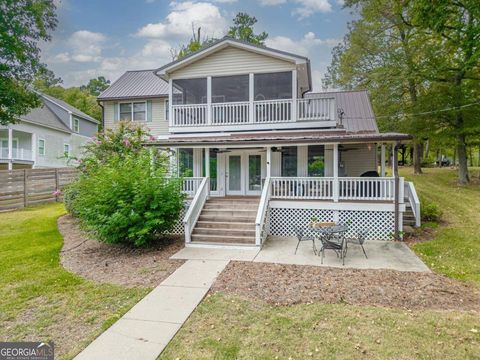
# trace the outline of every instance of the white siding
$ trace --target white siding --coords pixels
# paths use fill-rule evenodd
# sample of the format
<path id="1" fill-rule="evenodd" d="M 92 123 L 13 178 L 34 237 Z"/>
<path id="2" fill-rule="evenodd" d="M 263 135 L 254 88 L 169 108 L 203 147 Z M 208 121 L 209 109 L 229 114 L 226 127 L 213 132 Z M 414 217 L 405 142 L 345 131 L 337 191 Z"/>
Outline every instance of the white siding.
<path id="1" fill-rule="evenodd" d="M 290 71 L 295 69 L 295 65 L 289 62 L 268 56 L 232 47 L 228 47 L 199 60 L 176 71 L 170 74 L 170 78 L 182 78 L 208 76 L 215 76 L 254 73 L 271 72 Z"/>
<path id="2" fill-rule="evenodd" d="M 165 99 L 152 99 L 152 122 L 142 122 L 149 130 L 150 134 L 154 136 L 160 136 L 168 134 L 168 122 L 165 118 Z M 104 124 L 106 129 L 110 129 L 114 128 L 116 124 L 114 120 L 115 118 L 114 112 L 115 106 L 114 107 L 115 102 L 104 102 Z M 137 101 L 147 101 L 145 100 L 134 100 Z"/>
<path id="3" fill-rule="evenodd" d="M 353 144 L 351 145 L 344 145 L 344 150 L 352 149 L 348 151 L 342 151 L 341 156 L 341 161 L 343 162 L 345 169 L 345 176 L 352 177 L 357 177 L 361 175 L 367 171 L 376 171 L 376 148 L 375 144 L 370 144 L 370 151 L 367 144 Z"/>

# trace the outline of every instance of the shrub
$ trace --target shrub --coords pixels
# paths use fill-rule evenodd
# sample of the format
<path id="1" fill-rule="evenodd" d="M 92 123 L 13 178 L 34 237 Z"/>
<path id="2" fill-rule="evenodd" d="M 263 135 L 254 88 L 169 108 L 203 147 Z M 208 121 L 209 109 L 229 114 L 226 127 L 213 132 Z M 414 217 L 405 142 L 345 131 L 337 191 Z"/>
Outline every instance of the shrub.
<path id="1" fill-rule="evenodd" d="M 437 204 L 428 201 L 422 198 L 421 203 L 421 218 L 423 222 L 439 222 L 442 215 L 442 211 L 440 209 Z"/>
<path id="2" fill-rule="evenodd" d="M 124 128 L 116 131 L 123 132 L 123 139 L 127 139 L 131 136 L 138 136 L 138 146 L 129 141 L 122 140 L 118 133 L 111 132 L 110 136 L 101 137 L 91 146 L 81 167 L 79 178 L 65 189 L 65 203 L 68 211 L 80 219 L 81 223 L 100 240 L 109 243 L 122 243 L 137 246 L 149 245 L 175 226 L 183 208 L 185 196 L 181 191 L 181 180 L 168 178 L 168 166 L 169 160 L 166 154 L 142 147 L 141 141 L 145 134 L 126 132 Z M 117 142 L 115 146 L 109 143 L 113 141 Z M 123 144 L 118 149 L 118 141 Z"/>

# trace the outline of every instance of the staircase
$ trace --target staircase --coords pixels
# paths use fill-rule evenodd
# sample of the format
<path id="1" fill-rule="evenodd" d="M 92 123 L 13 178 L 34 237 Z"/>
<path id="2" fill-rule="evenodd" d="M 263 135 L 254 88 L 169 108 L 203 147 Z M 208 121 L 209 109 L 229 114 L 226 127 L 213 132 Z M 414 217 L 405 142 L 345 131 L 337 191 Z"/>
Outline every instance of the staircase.
<path id="1" fill-rule="evenodd" d="M 204 206 L 197 222 L 191 236 L 192 243 L 213 244 L 244 245 L 255 245 L 255 222 L 260 198 L 256 197 L 217 197 L 208 199 Z"/>
<path id="2" fill-rule="evenodd" d="M 409 202 L 407 200 L 405 204 L 406 208 L 405 211 L 403 214 L 403 226 L 406 226 L 415 227 L 416 222 L 415 221 L 415 217 L 413 211 Z"/>

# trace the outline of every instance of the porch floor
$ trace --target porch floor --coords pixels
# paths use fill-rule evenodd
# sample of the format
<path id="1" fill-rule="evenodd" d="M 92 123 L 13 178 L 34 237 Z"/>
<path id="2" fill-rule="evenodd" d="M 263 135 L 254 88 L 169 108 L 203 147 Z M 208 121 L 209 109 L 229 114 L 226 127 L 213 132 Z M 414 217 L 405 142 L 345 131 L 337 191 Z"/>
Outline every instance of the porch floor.
<path id="1" fill-rule="evenodd" d="M 249 250 L 217 248 L 186 247 L 175 254 L 170 258 L 179 259 L 218 260 L 233 260 L 286 264 L 324 266 L 343 268 L 341 261 L 332 251 L 326 251 L 323 265 L 319 256 L 314 255 L 311 242 L 302 242 L 296 254 L 294 254 L 297 241 L 292 237 L 278 237 L 270 236 L 262 248 L 258 250 L 253 249 Z M 400 271 L 429 272 L 430 270 L 409 248 L 406 244 L 399 242 L 375 240 L 377 241 L 367 241 L 364 245 L 369 259 L 365 258 L 360 247 L 354 244 L 349 245 L 348 253 L 345 259 L 345 267 L 360 269 L 390 269 Z"/>

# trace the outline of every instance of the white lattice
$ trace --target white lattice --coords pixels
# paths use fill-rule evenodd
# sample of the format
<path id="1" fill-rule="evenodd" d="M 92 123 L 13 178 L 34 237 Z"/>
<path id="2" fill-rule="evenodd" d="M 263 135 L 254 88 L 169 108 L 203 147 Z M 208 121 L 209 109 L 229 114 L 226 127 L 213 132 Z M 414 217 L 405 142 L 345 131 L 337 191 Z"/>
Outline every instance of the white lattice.
<path id="1" fill-rule="evenodd" d="M 334 219 L 333 215 L 334 211 L 333 210 L 317 209 L 303 209 L 281 208 L 270 208 L 270 235 L 283 236 L 294 236 L 294 226 L 305 227 L 310 221 L 312 217 L 316 217 L 320 222 L 327 221 L 333 221 Z"/>
<path id="2" fill-rule="evenodd" d="M 189 206 L 190 206 L 190 201 L 186 201 L 188 202 L 185 202 L 184 208 L 181 210 L 178 222 L 177 223 L 173 229 L 169 234 L 172 235 L 183 235 L 184 233 L 184 227 L 183 220 L 187 211 Z"/>
<path id="3" fill-rule="evenodd" d="M 339 222 L 347 224 L 349 228 L 346 236 L 356 236 L 356 229 L 368 229 L 369 231 L 367 239 L 372 240 L 392 240 L 394 231 L 394 212 L 386 211 L 365 211 L 341 210 L 339 213 Z"/>

